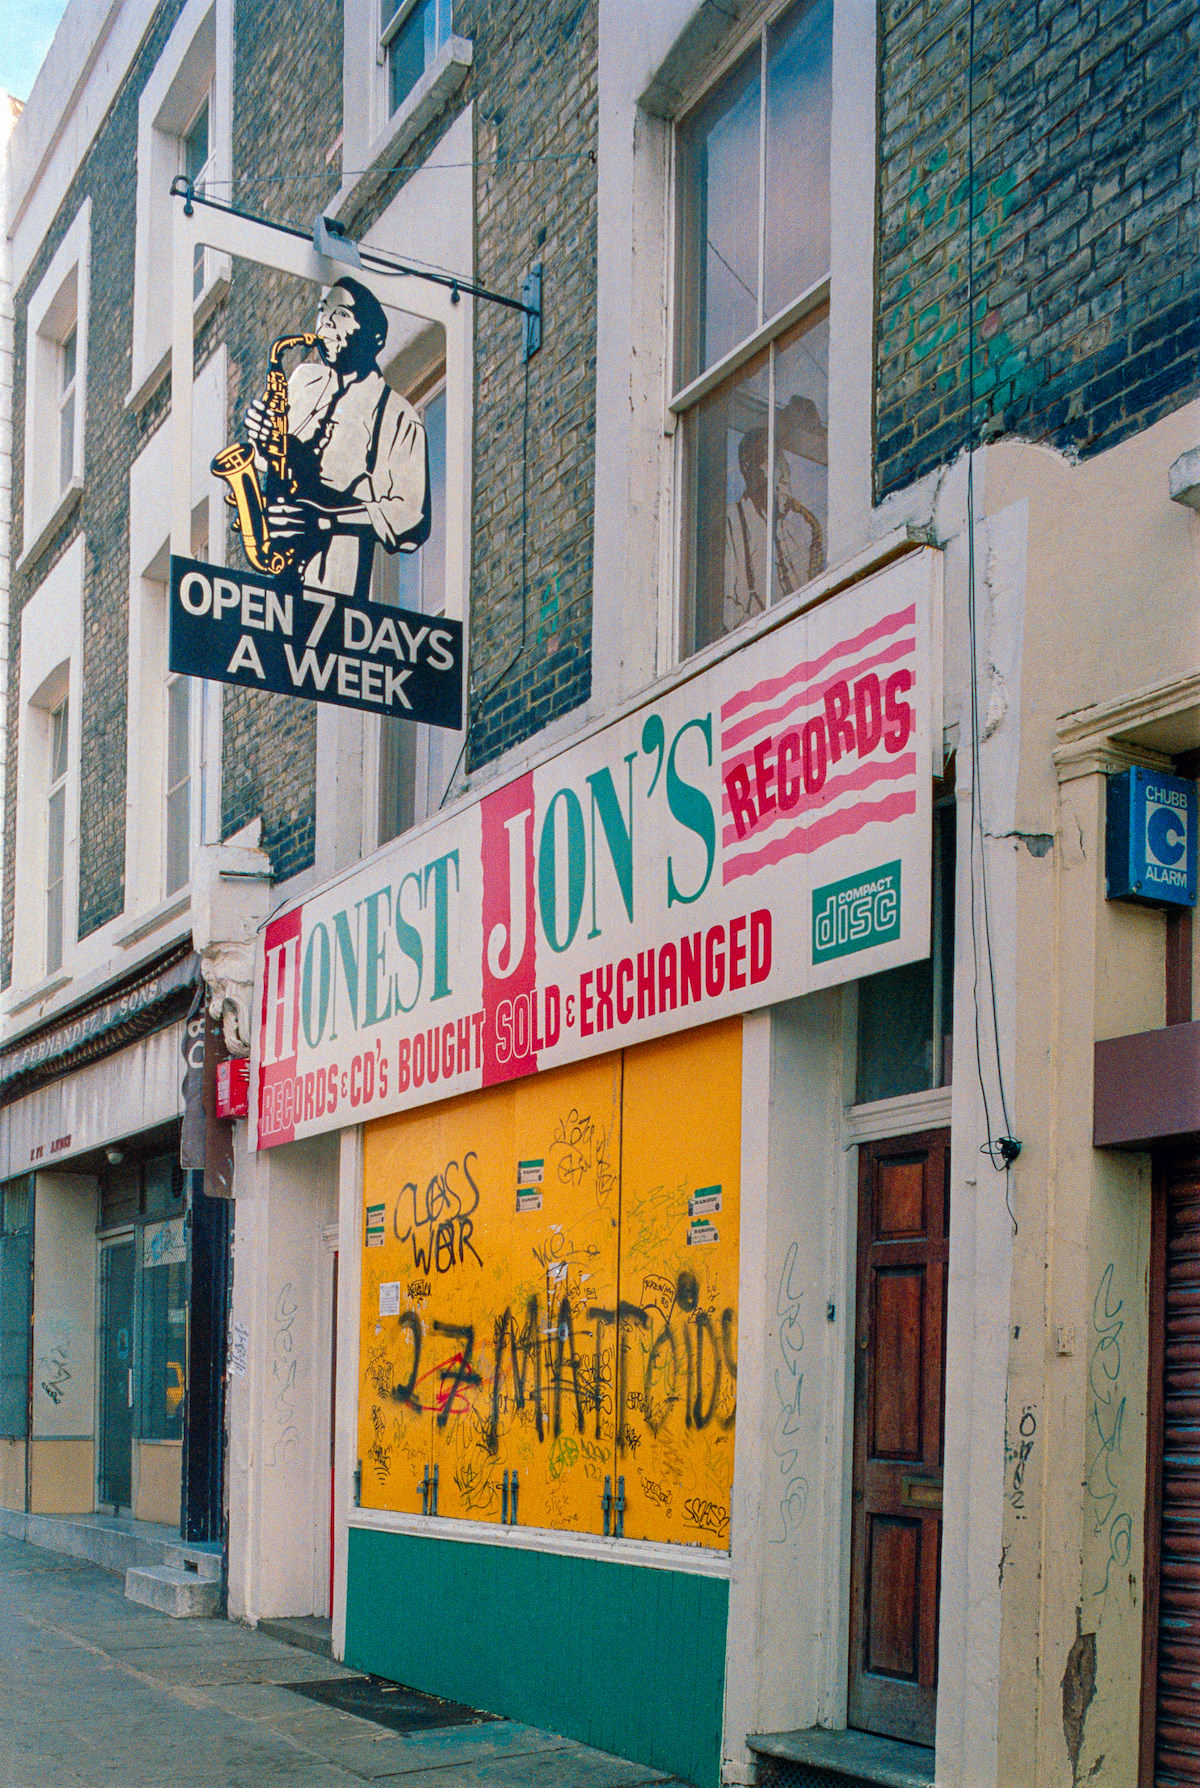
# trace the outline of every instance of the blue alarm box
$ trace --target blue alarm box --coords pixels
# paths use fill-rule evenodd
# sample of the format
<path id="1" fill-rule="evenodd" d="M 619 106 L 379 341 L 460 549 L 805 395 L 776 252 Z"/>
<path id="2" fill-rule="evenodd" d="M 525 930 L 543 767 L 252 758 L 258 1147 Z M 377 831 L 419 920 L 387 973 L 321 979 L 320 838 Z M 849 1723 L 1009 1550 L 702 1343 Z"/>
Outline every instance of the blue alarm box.
<path id="1" fill-rule="evenodd" d="M 1133 901 L 1158 906 L 1193 906 L 1197 898 L 1198 783 L 1163 771 L 1136 766 L 1107 777 L 1106 852 L 1106 891 L 1109 899 Z"/>

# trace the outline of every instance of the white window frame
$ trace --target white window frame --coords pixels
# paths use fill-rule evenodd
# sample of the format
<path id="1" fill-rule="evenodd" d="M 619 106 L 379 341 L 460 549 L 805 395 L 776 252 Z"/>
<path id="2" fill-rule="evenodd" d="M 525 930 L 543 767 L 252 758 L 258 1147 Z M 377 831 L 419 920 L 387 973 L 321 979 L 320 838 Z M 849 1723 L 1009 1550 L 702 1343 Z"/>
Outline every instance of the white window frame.
<path id="1" fill-rule="evenodd" d="M 20 616 L 20 663 L 17 765 L 16 864 L 12 989 L 17 996 L 38 987 L 46 995 L 71 979 L 77 952 L 79 881 L 79 776 L 82 696 L 81 677 L 82 590 L 87 541 L 80 534 L 26 603 Z M 52 716 L 65 700 L 68 708 L 62 907 L 62 964 L 51 969 L 47 947 L 48 807 L 55 779 L 52 773 Z"/>
<path id="2" fill-rule="evenodd" d="M 154 433 L 129 470 L 129 623 L 125 845 L 125 921 L 115 940 L 123 947 L 132 946 L 190 905 L 190 881 L 167 891 L 168 685 L 171 680 L 167 647 L 169 548 L 162 495 L 171 482 L 173 445 L 170 421 Z M 227 352 L 222 346 L 203 368 L 193 385 L 192 496 L 190 551 L 212 563 L 224 563 L 228 512 L 210 472 L 210 459 L 226 439 Z M 221 685 L 206 679 L 189 680 L 189 854 L 220 837 Z"/>
<path id="3" fill-rule="evenodd" d="M 169 195 L 172 180 L 184 170 L 185 143 L 204 103 L 209 107 L 209 142 L 204 185 L 219 197 L 230 197 L 232 161 L 232 0 L 188 0 L 139 98 L 131 391 L 127 403 L 139 410 L 161 382 L 170 364 L 171 344 L 170 244 L 173 208 L 179 203 Z M 195 327 L 199 328 L 230 284 L 230 258 L 205 248 L 199 252 L 203 275 L 199 291 L 194 292 Z"/>
<path id="4" fill-rule="evenodd" d="M 382 845 L 435 817 L 463 748 L 464 734 L 421 726 L 414 727 L 413 750 L 413 814 L 409 826 L 385 838 L 382 821 L 384 786 L 384 722 L 376 720 L 368 725 L 375 742 L 368 741 L 368 763 L 364 765 L 364 839 Z M 448 395 L 444 358 L 422 354 L 423 338 L 415 346 L 416 352 L 387 369 L 389 383 L 407 395 L 422 418 L 429 403 L 439 395 Z M 426 610 L 422 601 L 422 613 L 441 616 L 450 611 L 443 573 L 443 599 L 441 608 Z M 431 783 L 431 759 L 436 753 L 446 772 Z M 383 559 L 382 550 L 377 550 L 375 563 L 377 576 Z M 468 658 L 464 638 L 464 664 Z"/>
<path id="5" fill-rule="evenodd" d="M 26 314 L 26 373 L 24 430 L 23 548 L 17 569 L 21 569 L 37 555 L 77 501 L 84 485 L 87 393 L 88 327 L 90 272 L 90 197 L 80 208 L 29 301 Z M 76 343 L 71 430 L 70 477 L 61 478 L 62 359 L 64 345 L 74 331 Z"/>
<path id="6" fill-rule="evenodd" d="M 344 216 L 367 192 L 383 168 L 393 165 L 464 83 L 472 61 L 472 42 L 451 30 L 433 60 L 393 113 L 390 104 L 389 44 L 420 0 L 403 0 L 385 28 L 382 23 L 382 0 L 343 0 L 343 129 L 341 143 L 342 185 L 327 214 Z"/>
<path id="7" fill-rule="evenodd" d="M 831 304 L 832 268 L 828 268 L 772 316 L 763 315 L 765 221 L 760 214 L 755 328 L 722 356 L 681 385 L 676 384 L 683 328 L 679 262 L 679 167 L 678 129 L 757 43 L 760 57 L 759 203 L 764 204 L 763 163 L 766 155 L 767 43 L 771 27 L 795 6 L 803 7 L 805 0 L 783 0 L 760 13 L 751 28 L 740 35 L 722 58 L 688 94 L 678 112 L 672 138 L 671 171 L 671 325 L 667 369 L 669 395 L 667 406 L 675 439 L 674 473 L 676 564 L 672 662 L 691 657 L 729 635 L 720 634 L 691 648 L 684 643 L 688 618 L 688 498 L 683 425 L 688 415 L 697 413 L 701 402 L 757 356 L 773 348 L 793 326 Z M 775 409 L 775 353 L 770 351 L 766 370 L 768 383 L 768 468 L 773 464 Z M 773 555 L 768 554 L 768 608 L 780 599 L 774 585 Z M 832 213 L 834 201 L 833 142 L 830 149 L 830 247 L 832 256 Z M 835 94 L 837 81 L 835 48 L 832 83 Z"/>
<path id="8" fill-rule="evenodd" d="M 635 187 L 635 229 L 661 237 L 666 267 L 663 294 L 667 326 L 659 360 L 662 428 L 668 440 L 660 487 L 663 521 L 659 537 L 656 666 L 660 674 L 681 661 L 685 620 L 683 446 L 677 411 L 680 400 L 695 398 L 763 346 L 765 337 L 784 330 L 827 298 L 830 307 L 828 469 L 825 553 L 827 572 L 865 550 L 893 524 L 874 510 L 872 487 L 872 387 L 874 312 L 873 265 L 876 198 L 876 52 L 874 11 L 855 0 L 834 0 L 832 103 L 830 142 L 830 258 L 828 279 L 800 294 L 758 334 L 685 388 L 676 389 L 679 315 L 674 121 L 683 119 L 723 78 L 763 31 L 786 11 L 791 0 L 771 0 L 748 11 L 739 30 L 713 52 L 713 22 L 700 4 L 641 89 L 639 104 L 648 121 L 662 120 L 667 141 L 647 131 L 649 155 L 662 157 L 659 193 L 666 186 L 658 220 L 651 217 L 639 188 Z"/>

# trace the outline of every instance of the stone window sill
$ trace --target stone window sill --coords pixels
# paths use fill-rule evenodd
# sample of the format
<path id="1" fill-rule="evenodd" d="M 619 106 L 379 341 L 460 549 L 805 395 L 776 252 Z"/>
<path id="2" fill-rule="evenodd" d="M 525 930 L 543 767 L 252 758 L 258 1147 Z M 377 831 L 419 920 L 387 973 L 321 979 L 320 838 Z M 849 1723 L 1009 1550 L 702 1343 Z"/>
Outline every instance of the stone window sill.
<path id="1" fill-rule="evenodd" d="M 39 557 L 53 536 L 80 502 L 83 489 L 83 479 L 77 476 L 70 480 L 28 547 L 24 548 L 14 567 L 20 573 Z"/>
<path id="2" fill-rule="evenodd" d="M 343 183 L 326 215 L 342 220 L 369 197 L 431 121 L 465 82 L 474 57 L 471 40 L 451 35 L 421 80 L 416 84 L 364 156 L 365 167 L 344 174 Z"/>

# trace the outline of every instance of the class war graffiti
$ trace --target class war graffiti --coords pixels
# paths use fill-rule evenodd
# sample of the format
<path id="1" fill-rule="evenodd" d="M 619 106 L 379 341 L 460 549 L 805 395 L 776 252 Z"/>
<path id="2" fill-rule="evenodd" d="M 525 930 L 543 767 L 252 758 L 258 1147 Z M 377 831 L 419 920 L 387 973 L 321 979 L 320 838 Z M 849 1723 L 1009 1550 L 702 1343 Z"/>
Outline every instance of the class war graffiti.
<path id="1" fill-rule="evenodd" d="M 606 1307 L 565 1296 L 545 1303 L 536 1291 L 498 1312 L 485 1336 L 476 1323 L 424 1318 L 414 1309 L 401 1310 L 392 1347 L 375 1350 L 368 1364 L 368 1379 L 377 1394 L 416 1417 L 432 1413 L 437 1428 L 444 1429 L 458 1417 L 479 1421 L 486 1450 L 496 1454 L 505 1425 L 516 1419 L 531 1425 L 539 1442 L 558 1443 L 571 1436 L 601 1440 L 612 1414 L 618 1453 L 635 1449 L 637 1436 L 627 1423 L 627 1411 L 633 1407 L 652 1436 L 677 1420 L 684 1429 L 732 1431 L 736 1410 L 736 1316 L 731 1306 L 718 1313 L 702 1308 L 696 1275 L 684 1270 L 677 1275 L 672 1313 L 656 1327 L 650 1308 L 621 1299 Z M 553 1475 L 557 1476 L 580 1455 L 560 1445 L 552 1450 Z"/>

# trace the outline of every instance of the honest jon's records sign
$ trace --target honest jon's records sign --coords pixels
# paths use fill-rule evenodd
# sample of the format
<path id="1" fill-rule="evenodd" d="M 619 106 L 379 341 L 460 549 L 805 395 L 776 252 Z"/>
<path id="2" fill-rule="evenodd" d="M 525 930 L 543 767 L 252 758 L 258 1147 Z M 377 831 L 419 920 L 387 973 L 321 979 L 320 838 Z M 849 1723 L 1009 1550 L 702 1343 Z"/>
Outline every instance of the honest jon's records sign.
<path id="1" fill-rule="evenodd" d="M 938 554 L 922 548 L 767 633 L 525 773 L 451 812 L 309 900 L 273 916 L 261 935 L 257 970 L 261 999 L 251 1067 L 258 1148 L 270 1147 L 715 1020 L 924 957 L 930 948 L 931 617 L 938 580 Z"/>
<path id="2" fill-rule="evenodd" d="M 462 725 L 462 623 L 446 617 L 431 618 L 395 607 L 298 585 L 257 571 L 243 572 L 172 555 L 170 566 L 169 664 L 172 671 L 357 708 L 455 730 Z"/>

